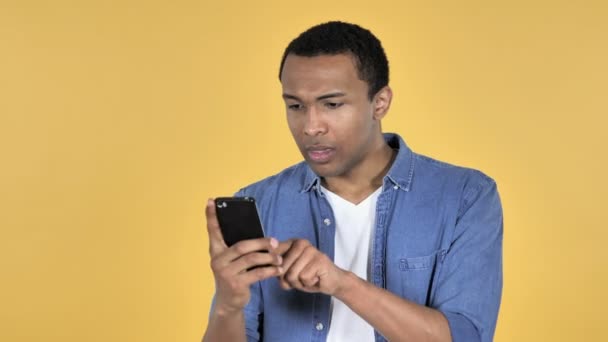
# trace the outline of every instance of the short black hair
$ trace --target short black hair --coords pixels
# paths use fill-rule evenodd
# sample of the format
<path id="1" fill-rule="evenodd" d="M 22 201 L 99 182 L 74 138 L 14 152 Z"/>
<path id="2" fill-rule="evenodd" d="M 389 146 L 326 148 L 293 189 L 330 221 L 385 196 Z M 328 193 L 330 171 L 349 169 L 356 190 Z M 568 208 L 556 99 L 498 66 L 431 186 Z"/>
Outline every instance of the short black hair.
<path id="1" fill-rule="evenodd" d="M 359 78 L 367 83 L 369 100 L 381 89 L 389 83 L 389 69 L 387 57 L 379 40 L 370 31 L 355 24 L 338 21 L 330 21 L 310 28 L 291 41 L 285 50 L 280 64 L 279 79 L 281 79 L 283 67 L 286 59 L 289 54 L 300 56 L 309 57 L 324 55 L 351 54 L 358 70 Z"/>

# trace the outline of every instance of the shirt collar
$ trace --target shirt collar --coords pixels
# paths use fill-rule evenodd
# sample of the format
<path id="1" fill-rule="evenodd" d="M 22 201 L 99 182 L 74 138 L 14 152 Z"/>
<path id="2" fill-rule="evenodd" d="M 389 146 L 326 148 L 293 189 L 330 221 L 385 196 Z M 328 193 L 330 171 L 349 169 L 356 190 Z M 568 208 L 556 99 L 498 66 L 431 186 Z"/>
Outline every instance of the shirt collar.
<path id="1" fill-rule="evenodd" d="M 414 167 L 414 154 L 399 135 L 394 133 L 384 133 L 383 135 L 385 140 L 389 146 L 397 151 L 397 155 L 390 168 L 384 178 L 383 187 L 391 186 L 406 191 L 410 191 L 413 179 Z M 306 164 L 306 174 L 304 178 L 303 186 L 301 192 L 307 192 L 312 189 L 320 191 L 320 177 Z"/>

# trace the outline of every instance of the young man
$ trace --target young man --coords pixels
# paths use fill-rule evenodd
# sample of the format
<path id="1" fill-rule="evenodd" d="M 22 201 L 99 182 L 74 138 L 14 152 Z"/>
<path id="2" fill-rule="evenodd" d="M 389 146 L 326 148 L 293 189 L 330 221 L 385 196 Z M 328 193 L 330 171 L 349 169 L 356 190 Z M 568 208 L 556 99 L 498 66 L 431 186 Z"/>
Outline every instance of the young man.
<path id="1" fill-rule="evenodd" d="M 412 152 L 397 134 L 382 134 L 381 121 L 390 107 L 392 92 L 388 85 L 388 63 L 380 42 L 368 31 L 356 25 L 339 22 L 330 22 L 310 28 L 290 43 L 284 54 L 279 75 L 282 86 L 289 127 L 305 161 L 241 190 L 237 195 L 255 197 L 268 238 L 243 241 L 229 248 L 223 242 L 211 199 L 206 208 L 212 269 L 215 277 L 216 293 L 204 341 L 492 341 L 502 290 L 502 210 L 494 181 L 478 171 L 449 165 Z"/>

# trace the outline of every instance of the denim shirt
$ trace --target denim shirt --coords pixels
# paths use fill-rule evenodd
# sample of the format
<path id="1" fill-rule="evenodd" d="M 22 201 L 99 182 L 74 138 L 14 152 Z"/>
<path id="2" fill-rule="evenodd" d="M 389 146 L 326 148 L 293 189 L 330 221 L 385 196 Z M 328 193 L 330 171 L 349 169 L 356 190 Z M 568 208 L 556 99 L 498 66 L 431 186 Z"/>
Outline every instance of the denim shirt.
<path id="1" fill-rule="evenodd" d="M 383 181 L 382 191 L 377 201 L 375 226 L 373 231 L 369 258 L 370 282 L 407 300 L 439 310 L 447 319 L 454 342 L 492 341 L 502 292 L 502 241 L 503 235 L 502 210 L 495 182 L 481 172 L 447 164 L 412 152 L 397 134 L 384 134 L 386 142 L 399 152 Z M 293 238 L 306 239 L 333 260 L 334 254 L 335 221 L 331 207 L 320 188 L 320 178 L 303 162 L 243 189 L 236 196 L 254 196 L 266 235 L 282 241 Z M 244 310 L 247 341 L 325 341 L 330 327 L 330 296 L 322 294 L 281 289 L 276 278 L 271 278 L 252 285 L 250 301 Z M 387 341 L 376 330 L 375 341 Z"/>

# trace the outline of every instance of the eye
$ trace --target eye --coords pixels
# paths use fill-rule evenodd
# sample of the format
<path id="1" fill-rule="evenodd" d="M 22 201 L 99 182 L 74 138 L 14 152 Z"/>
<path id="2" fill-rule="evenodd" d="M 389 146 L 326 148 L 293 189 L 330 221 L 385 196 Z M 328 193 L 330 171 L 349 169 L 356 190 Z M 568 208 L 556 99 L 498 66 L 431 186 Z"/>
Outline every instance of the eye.
<path id="1" fill-rule="evenodd" d="M 287 107 L 290 110 L 296 111 L 302 108 L 302 105 L 300 104 L 288 104 Z"/>
<path id="2" fill-rule="evenodd" d="M 336 109 L 342 106 L 344 104 L 342 103 L 332 102 L 328 102 L 324 104 L 326 105 L 325 106 L 330 109 Z"/>

